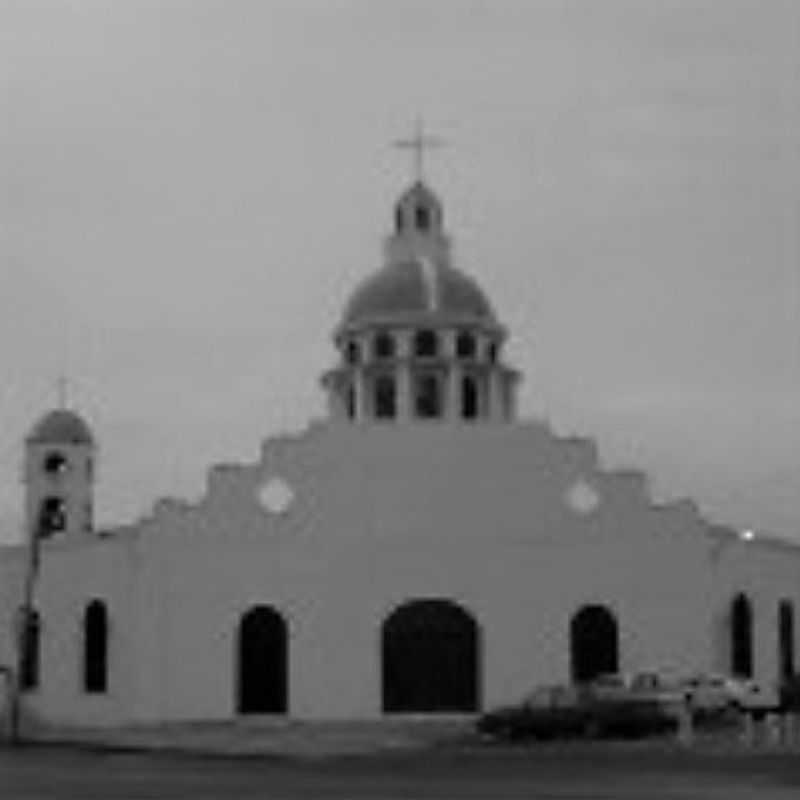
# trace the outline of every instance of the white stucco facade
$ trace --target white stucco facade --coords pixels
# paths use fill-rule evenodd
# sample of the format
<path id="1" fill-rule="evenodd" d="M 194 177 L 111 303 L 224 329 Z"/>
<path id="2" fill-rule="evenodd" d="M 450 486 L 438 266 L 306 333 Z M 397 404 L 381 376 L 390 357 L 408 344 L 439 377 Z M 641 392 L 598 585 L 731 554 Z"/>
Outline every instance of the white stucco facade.
<path id="1" fill-rule="evenodd" d="M 212 466 L 203 498 L 195 504 L 161 500 L 147 519 L 103 533 L 83 527 L 44 539 L 33 599 L 40 620 L 38 680 L 24 695 L 24 712 L 42 721 L 80 726 L 236 718 L 241 712 L 241 623 L 249 609 L 268 606 L 285 621 L 286 716 L 305 719 L 367 719 L 394 712 L 386 704 L 385 624 L 395 610 L 414 600 L 442 600 L 458 606 L 474 625 L 476 699 L 461 710 L 474 711 L 517 698 L 537 683 L 570 681 L 575 669 L 571 624 L 582 607 L 602 606 L 617 625 L 617 668 L 732 671 L 731 601 L 744 593 L 752 609 L 753 674 L 774 683 L 782 670 L 778 615 L 780 602 L 800 610 L 800 547 L 758 538 L 750 542 L 701 518 L 692 502 L 655 505 L 642 473 L 604 470 L 591 440 L 557 437 L 543 422 L 514 420 L 513 388 L 518 376 L 485 348 L 506 335 L 490 316 L 457 316 L 462 306 L 435 307 L 428 296 L 422 309 L 382 307 L 374 318 L 349 317 L 336 334 L 344 361 L 324 381 L 331 400 L 331 419 L 313 423 L 303 434 L 267 439 L 256 463 Z M 370 392 L 371 364 L 347 354 L 348 336 L 367 349 L 379 330 L 390 330 L 404 342 L 388 371 L 400 375 L 394 389 L 413 386 L 418 365 L 409 349 L 411 332 L 418 326 L 440 332 L 448 350 L 423 361 L 420 375 L 442 374 L 446 409 L 434 418 L 414 418 L 415 395 L 398 398 L 391 419 L 373 419 L 375 408 L 362 399 Z M 0 663 L 16 665 L 14 619 L 22 598 L 25 547 L 0 551 Z M 106 682 L 101 691 L 86 691 L 84 611 L 92 600 L 101 600 L 107 610 Z M 466 371 L 474 374 L 483 393 L 474 420 L 452 412 L 452 399 Z M 54 442 L 29 442 L 28 491 L 46 495 L 36 470 Z M 483 349 L 458 368 L 453 330 L 475 330 Z M 280 486 L 289 506 L 271 511 L 259 497 L 265 486 Z M 91 472 L 67 490 L 80 498 L 84 516 L 91 499 Z M 94 443 L 73 443 L 84 465 Z M 791 629 L 793 652 L 800 648 L 799 625 Z M 440 296 L 463 297 L 442 282 Z"/>

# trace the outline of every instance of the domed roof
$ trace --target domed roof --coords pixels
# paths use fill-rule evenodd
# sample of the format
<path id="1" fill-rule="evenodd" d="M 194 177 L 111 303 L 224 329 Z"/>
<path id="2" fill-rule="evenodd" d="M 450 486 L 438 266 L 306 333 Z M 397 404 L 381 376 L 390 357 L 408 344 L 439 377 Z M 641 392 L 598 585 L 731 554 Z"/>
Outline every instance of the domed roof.
<path id="1" fill-rule="evenodd" d="M 65 409 L 55 409 L 44 415 L 35 425 L 27 438 L 27 442 L 41 444 L 93 444 L 93 438 L 87 423 L 75 412 Z"/>
<path id="2" fill-rule="evenodd" d="M 429 259 L 421 258 L 413 261 L 393 263 L 387 265 L 363 281 L 355 290 L 346 306 L 340 327 L 347 328 L 370 322 L 400 322 L 410 318 L 416 320 L 425 316 L 435 323 L 439 317 L 444 321 L 459 320 L 497 324 L 494 312 L 485 294 L 474 280 L 455 268 L 432 264 Z"/>

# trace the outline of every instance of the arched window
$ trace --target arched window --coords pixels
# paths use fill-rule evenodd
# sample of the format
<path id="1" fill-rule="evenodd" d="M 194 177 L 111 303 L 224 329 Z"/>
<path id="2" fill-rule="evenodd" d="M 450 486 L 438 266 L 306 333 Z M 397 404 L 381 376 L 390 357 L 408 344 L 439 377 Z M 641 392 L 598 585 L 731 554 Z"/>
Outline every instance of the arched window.
<path id="1" fill-rule="evenodd" d="M 440 418 L 442 409 L 440 382 L 438 376 L 431 374 L 418 375 L 416 380 L 415 403 L 415 408 L 416 416 L 422 419 L 431 419 Z"/>
<path id="2" fill-rule="evenodd" d="M 433 357 L 437 355 L 438 351 L 438 338 L 435 331 L 426 329 L 417 332 L 414 339 L 414 349 L 415 355 L 423 357 Z"/>
<path id="3" fill-rule="evenodd" d="M 347 387 L 345 395 L 346 411 L 348 419 L 354 419 L 356 415 L 356 403 L 355 388 L 351 385 Z"/>
<path id="4" fill-rule="evenodd" d="M 488 347 L 487 351 L 487 355 L 489 363 L 496 363 L 498 355 L 498 346 L 496 342 L 491 342 Z"/>
<path id="5" fill-rule="evenodd" d="M 476 351 L 476 342 L 475 337 L 472 333 L 466 332 L 460 332 L 457 337 L 456 342 L 456 354 L 458 358 L 465 359 L 469 359 L 474 358 Z"/>
<path id="6" fill-rule="evenodd" d="M 795 673 L 794 638 L 794 608 L 792 602 L 788 600 L 783 600 L 779 603 L 778 616 L 779 668 L 781 679 L 786 680 L 792 677 Z"/>
<path id="7" fill-rule="evenodd" d="M 22 622 L 20 634 L 21 638 L 20 645 L 21 649 L 20 674 L 20 690 L 25 691 L 31 691 L 39 687 L 40 679 L 41 641 L 41 621 L 38 612 L 34 609 L 29 609 L 26 615 L 24 608 L 19 611 Z"/>
<path id="8" fill-rule="evenodd" d="M 473 712 L 479 709 L 480 665 L 480 634 L 478 624 L 469 612 L 449 600 L 425 599 L 406 603 L 395 610 L 382 625 L 382 691 L 384 712 L 424 713 Z"/>
<path id="9" fill-rule="evenodd" d="M 374 388 L 374 414 L 377 419 L 393 419 L 396 415 L 396 386 L 394 377 L 390 375 L 380 375 L 375 379 Z"/>
<path id="10" fill-rule="evenodd" d="M 351 365 L 355 365 L 359 363 L 360 359 L 360 349 L 358 343 L 354 341 L 349 341 L 346 346 L 345 353 L 346 362 Z"/>
<path id="11" fill-rule="evenodd" d="M 745 594 L 740 593 L 732 600 L 730 613 L 731 655 L 731 672 L 734 676 L 747 677 L 753 677 L 753 615 L 751 603 Z"/>
<path id="12" fill-rule="evenodd" d="M 258 713 L 285 714 L 288 709 L 288 634 L 286 622 L 278 611 L 268 606 L 256 606 L 241 617 L 238 635 L 238 669 L 237 706 L 239 713 Z"/>
<path id="13" fill-rule="evenodd" d="M 380 359 L 392 358 L 395 354 L 395 342 L 394 338 L 390 333 L 382 332 L 375 337 L 373 348 L 375 358 Z"/>
<path id="14" fill-rule="evenodd" d="M 424 232 L 430 228 L 430 211 L 426 206 L 420 205 L 415 208 L 415 218 L 417 229 Z"/>
<path id="15" fill-rule="evenodd" d="M 105 603 L 99 600 L 93 600 L 87 605 L 84 616 L 84 667 L 83 676 L 84 690 L 88 693 L 105 693 L 107 689 L 108 657 L 108 617 Z"/>
<path id="16" fill-rule="evenodd" d="M 616 619 L 609 609 L 601 605 L 590 605 L 582 607 L 573 617 L 570 624 L 571 669 L 573 681 L 578 682 L 591 680 L 601 674 L 619 672 L 619 659 L 618 628 Z"/>
<path id="17" fill-rule="evenodd" d="M 479 397 L 477 381 L 475 377 L 468 375 L 462 378 L 461 407 L 462 417 L 469 420 L 476 419 L 479 415 Z"/>
<path id="18" fill-rule="evenodd" d="M 68 464 L 66 457 L 61 452 L 54 451 L 47 454 L 44 460 L 44 469 L 47 474 L 55 476 L 66 472 Z"/>
<path id="19" fill-rule="evenodd" d="M 37 533 L 40 538 L 48 538 L 54 534 L 65 530 L 67 526 L 66 505 L 63 498 L 56 496 L 50 496 L 43 499 L 39 513 Z"/>

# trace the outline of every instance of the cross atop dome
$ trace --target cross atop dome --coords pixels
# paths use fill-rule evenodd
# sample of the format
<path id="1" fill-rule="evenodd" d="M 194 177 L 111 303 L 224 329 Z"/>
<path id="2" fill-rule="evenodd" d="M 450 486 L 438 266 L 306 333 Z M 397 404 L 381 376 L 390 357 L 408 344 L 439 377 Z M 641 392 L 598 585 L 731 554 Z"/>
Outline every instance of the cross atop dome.
<path id="1" fill-rule="evenodd" d="M 400 149 L 407 149 L 413 151 L 415 180 L 419 183 L 423 182 L 424 170 L 424 157 L 426 149 L 432 149 L 444 147 L 445 141 L 437 137 L 428 135 L 424 131 L 424 127 L 421 119 L 417 117 L 414 133 L 409 139 L 401 139 L 394 142 L 394 146 Z"/>
<path id="2" fill-rule="evenodd" d="M 68 405 L 68 393 L 69 385 L 68 380 L 64 375 L 60 375 L 57 380 L 56 384 L 57 394 L 58 408 L 62 409 L 66 409 Z"/>

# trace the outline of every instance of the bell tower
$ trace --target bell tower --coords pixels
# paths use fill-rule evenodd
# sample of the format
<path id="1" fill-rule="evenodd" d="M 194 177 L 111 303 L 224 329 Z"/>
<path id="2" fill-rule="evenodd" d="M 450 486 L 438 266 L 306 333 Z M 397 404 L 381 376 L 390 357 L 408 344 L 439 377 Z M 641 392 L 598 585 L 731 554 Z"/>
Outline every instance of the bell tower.
<path id="1" fill-rule="evenodd" d="M 34 426 L 26 438 L 24 471 L 27 537 L 39 536 L 43 540 L 75 540 L 93 534 L 93 505 L 95 444 L 89 427 L 78 414 L 65 408 L 58 408 L 44 415 Z"/>
<path id="2" fill-rule="evenodd" d="M 443 267 L 450 266 L 450 254 L 451 248 L 449 238 L 444 230 L 443 209 L 438 197 L 425 183 L 418 181 L 406 190 L 397 201 L 395 208 L 395 225 L 393 233 L 386 238 L 384 248 L 384 258 L 386 263 L 398 263 L 422 259 Z"/>
<path id="3" fill-rule="evenodd" d="M 478 282 L 454 266 L 450 239 L 445 228 L 443 202 L 421 177 L 424 150 L 440 142 L 424 135 L 419 125 L 415 137 L 396 143 L 414 151 L 416 178 L 394 204 L 393 226 L 384 241 L 383 266 L 360 282 L 350 297 L 333 338 L 339 354 L 338 363 L 321 377 L 331 417 L 353 423 L 386 425 L 393 423 L 471 425 L 514 421 L 519 372 L 505 363 L 502 350 L 507 334 Z"/>

